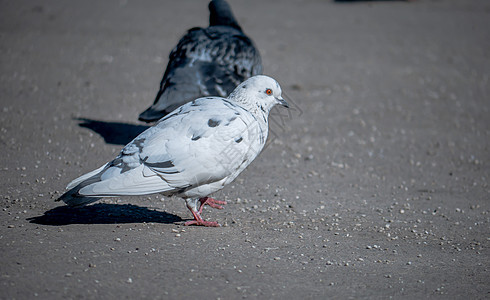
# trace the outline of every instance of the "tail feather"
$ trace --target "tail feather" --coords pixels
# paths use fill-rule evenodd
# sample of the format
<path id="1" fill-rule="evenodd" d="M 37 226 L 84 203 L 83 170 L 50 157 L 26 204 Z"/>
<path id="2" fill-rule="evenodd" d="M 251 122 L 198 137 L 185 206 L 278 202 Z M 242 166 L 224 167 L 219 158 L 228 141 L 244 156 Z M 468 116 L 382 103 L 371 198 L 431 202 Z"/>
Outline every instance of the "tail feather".
<path id="1" fill-rule="evenodd" d="M 235 18 L 229 5 L 225 0 L 214 0 L 209 3 L 210 19 L 210 26 L 215 26 L 219 25 L 226 26 L 230 26 L 235 28 L 241 31 L 242 30 Z"/>
<path id="2" fill-rule="evenodd" d="M 68 206 L 81 206 L 89 204 L 98 200 L 103 197 L 128 196 L 143 195 L 166 192 L 171 193 L 177 189 L 179 189 L 171 186 L 153 171 L 147 168 L 142 164 L 134 169 L 123 171 L 123 168 L 119 166 L 113 166 L 109 162 L 109 167 L 106 165 L 98 169 L 76 179 L 68 185 L 69 190 L 56 200 L 65 202 Z"/>
<path id="3" fill-rule="evenodd" d="M 67 189 L 69 190 L 74 188 L 74 187 L 78 185 L 89 178 L 101 172 L 107 165 L 107 163 L 105 164 L 99 168 L 81 176 L 75 179 L 68 184 L 66 188 Z"/>
<path id="4" fill-rule="evenodd" d="M 69 183 L 67 187 L 68 191 L 67 191 L 55 201 L 64 201 L 67 205 L 75 207 L 80 206 L 84 206 L 99 200 L 101 197 L 96 196 L 92 197 L 85 195 L 81 195 L 79 192 L 82 188 L 101 180 L 100 177 L 101 171 L 105 168 L 107 164 L 98 169 L 81 176 Z"/>
<path id="5" fill-rule="evenodd" d="M 70 191 L 64 194 L 59 198 L 55 201 L 62 201 L 69 206 L 74 207 L 79 207 L 84 206 L 97 201 L 101 199 L 100 197 L 94 197 L 76 196 L 76 193 L 75 195 L 71 189 Z"/>
<path id="6" fill-rule="evenodd" d="M 165 110 L 167 109 L 161 110 L 157 110 L 152 106 L 140 114 L 138 119 L 141 121 L 147 122 L 148 123 L 157 121 L 172 111 L 173 110 Z"/>

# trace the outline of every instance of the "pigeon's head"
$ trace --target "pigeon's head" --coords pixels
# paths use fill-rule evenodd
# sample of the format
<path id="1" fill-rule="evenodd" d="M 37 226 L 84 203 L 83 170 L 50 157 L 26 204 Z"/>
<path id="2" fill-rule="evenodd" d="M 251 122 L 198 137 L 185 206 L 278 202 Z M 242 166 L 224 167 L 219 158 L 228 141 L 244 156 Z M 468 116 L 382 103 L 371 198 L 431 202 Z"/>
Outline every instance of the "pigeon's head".
<path id="1" fill-rule="evenodd" d="M 230 94 L 229 98 L 239 103 L 243 106 L 250 110 L 255 110 L 260 109 L 263 113 L 268 114 L 271 108 L 277 104 L 281 105 L 285 107 L 289 107 L 287 102 L 281 97 L 282 91 L 280 85 L 273 78 L 263 75 L 258 75 L 250 78 L 243 82 Z"/>

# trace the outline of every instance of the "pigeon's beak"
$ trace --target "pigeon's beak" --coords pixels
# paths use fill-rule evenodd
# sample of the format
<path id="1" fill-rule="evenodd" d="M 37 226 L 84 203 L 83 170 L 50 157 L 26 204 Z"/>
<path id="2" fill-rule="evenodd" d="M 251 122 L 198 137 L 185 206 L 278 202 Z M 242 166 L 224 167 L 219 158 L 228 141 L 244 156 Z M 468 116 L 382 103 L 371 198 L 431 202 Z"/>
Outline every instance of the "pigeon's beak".
<path id="1" fill-rule="evenodd" d="M 281 97 L 282 98 L 276 98 L 279 104 L 287 108 L 289 108 L 289 104 Z"/>

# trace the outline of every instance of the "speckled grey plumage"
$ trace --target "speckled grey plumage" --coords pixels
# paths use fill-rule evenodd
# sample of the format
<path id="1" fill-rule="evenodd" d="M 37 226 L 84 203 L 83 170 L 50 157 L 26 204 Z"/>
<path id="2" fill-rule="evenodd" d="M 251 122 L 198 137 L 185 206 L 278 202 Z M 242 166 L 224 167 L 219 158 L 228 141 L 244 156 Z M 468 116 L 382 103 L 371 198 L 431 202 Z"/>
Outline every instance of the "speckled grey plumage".
<path id="1" fill-rule="evenodd" d="M 178 44 L 170 53 L 168 65 L 161 81 L 160 88 L 152 105 L 139 115 L 139 119 L 148 122 L 156 121 L 178 107 L 197 98 L 205 96 L 218 96 L 225 97 L 240 83 L 250 77 L 262 73 L 261 57 L 252 40 L 245 35 L 235 18 L 228 3 L 223 0 L 214 0 L 209 3 L 210 17 L 210 26 L 206 28 L 192 28 L 181 39 Z"/>

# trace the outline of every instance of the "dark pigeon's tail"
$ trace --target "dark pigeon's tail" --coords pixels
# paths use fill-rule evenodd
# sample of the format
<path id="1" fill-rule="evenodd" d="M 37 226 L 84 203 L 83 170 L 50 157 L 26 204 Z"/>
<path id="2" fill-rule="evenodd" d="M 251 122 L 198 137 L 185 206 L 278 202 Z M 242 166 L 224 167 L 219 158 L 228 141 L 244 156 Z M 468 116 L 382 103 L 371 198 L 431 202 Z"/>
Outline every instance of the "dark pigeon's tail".
<path id="1" fill-rule="evenodd" d="M 138 119 L 141 121 L 146 122 L 148 123 L 157 121 L 163 117 L 164 116 L 170 113 L 173 110 L 159 110 L 155 109 L 153 105 L 140 114 Z M 159 95 L 157 95 L 156 99 L 157 101 L 160 97 L 162 93 L 159 93 Z"/>
<path id="2" fill-rule="evenodd" d="M 229 5 L 225 0 L 214 0 L 209 3 L 210 19 L 210 26 L 215 26 L 219 25 L 226 26 L 230 26 L 235 28 L 241 31 L 242 30 L 235 18 Z"/>

